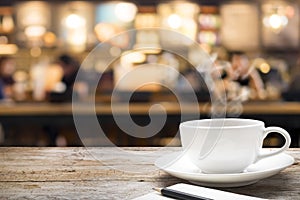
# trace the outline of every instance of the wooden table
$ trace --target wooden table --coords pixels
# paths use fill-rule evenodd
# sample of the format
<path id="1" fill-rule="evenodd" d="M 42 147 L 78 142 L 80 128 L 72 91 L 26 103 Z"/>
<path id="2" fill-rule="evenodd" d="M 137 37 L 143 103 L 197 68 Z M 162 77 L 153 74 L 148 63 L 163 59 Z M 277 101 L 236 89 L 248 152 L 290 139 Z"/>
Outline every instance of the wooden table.
<path id="1" fill-rule="evenodd" d="M 88 148 L 90 149 L 75 147 L 60 148 L 52 147 L 37 148 L 23 147 L 2 147 L 0 150 L 0 199 L 94 199 L 131 199 L 152 192 L 152 187 L 162 187 L 185 181 L 176 178 L 166 174 L 156 168 L 153 164 L 157 156 L 174 151 L 181 150 L 178 148 L 169 148 L 160 149 L 155 147 L 135 148 L 123 148 L 114 153 L 115 148 Z M 287 152 L 295 158 L 296 163 L 278 174 L 268 179 L 262 180 L 255 184 L 237 188 L 228 188 L 223 190 L 265 198 L 293 200 L 300 198 L 300 169 L 299 165 L 300 157 L 300 149 L 291 149 Z M 143 158 L 140 162 L 131 157 L 134 154 L 142 154 Z M 93 157 L 96 154 L 101 157 L 101 162 Z M 129 152 L 128 156 L 121 155 L 124 151 Z M 158 155 L 150 154 L 154 152 Z"/>

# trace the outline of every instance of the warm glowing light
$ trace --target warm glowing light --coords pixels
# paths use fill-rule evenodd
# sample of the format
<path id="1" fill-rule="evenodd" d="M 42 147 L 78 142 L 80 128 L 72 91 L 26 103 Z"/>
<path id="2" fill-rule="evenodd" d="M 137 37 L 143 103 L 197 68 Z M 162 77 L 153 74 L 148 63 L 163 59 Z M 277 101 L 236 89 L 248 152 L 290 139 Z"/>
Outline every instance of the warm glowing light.
<path id="1" fill-rule="evenodd" d="M 11 33 L 9 32 L 13 31 L 14 27 L 14 24 L 12 16 L 8 15 L 4 15 L 2 21 L 2 31 L 7 33 Z"/>
<path id="2" fill-rule="evenodd" d="M 72 36 L 67 40 L 71 43 L 69 44 L 76 45 L 84 45 L 86 41 L 87 37 L 86 39 L 85 31 L 77 31 L 74 33 L 72 33 Z"/>
<path id="3" fill-rule="evenodd" d="M 65 18 L 65 25 L 67 29 L 67 43 L 70 44 L 71 47 L 73 51 L 80 52 L 84 51 L 86 42 L 87 41 L 86 24 L 86 19 L 83 17 L 77 14 L 74 13 L 69 15 Z"/>
<path id="4" fill-rule="evenodd" d="M 101 41 L 107 41 L 113 45 L 117 47 L 125 47 L 128 45 L 129 41 L 129 36 L 126 34 L 119 35 L 118 37 L 113 37 L 117 34 L 123 31 L 122 28 L 119 27 L 113 24 L 107 23 L 100 23 L 96 25 L 94 30 L 95 30 L 96 35 L 100 42 Z"/>
<path id="5" fill-rule="evenodd" d="M 30 55 L 33 57 L 39 57 L 40 56 L 42 52 L 40 47 L 34 47 L 30 49 Z"/>
<path id="6" fill-rule="evenodd" d="M 284 16 L 280 16 L 276 14 L 272 14 L 269 19 L 270 26 L 275 29 L 277 29 L 287 24 L 287 18 Z"/>
<path id="7" fill-rule="evenodd" d="M 16 11 L 18 27 L 21 28 L 26 28 L 24 27 L 35 25 L 44 26 L 47 28 L 50 26 L 51 22 L 51 11 L 50 4 L 44 1 L 25 1 L 17 3 L 16 7 Z"/>
<path id="8" fill-rule="evenodd" d="M 100 41 L 105 41 L 109 39 L 114 36 L 118 32 L 116 27 L 114 25 L 106 23 L 100 23 L 95 26 L 95 31 L 97 36 Z"/>
<path id="9" fill-rule="evenodd" d="M 9 55 L 17 53 L 18 49 L 18 47 L 14 44 L 0 44 L 0 55 L 6 54 L 4 55 Z"/>
<path id="10" fill-rule="evenodd" d="M 43 39 L 46 46 L 50 46 L 54 45 L 54 44 L 56 41 L 56 35 L 52 32 L 49 32 L 45 33 L 45 34 Z"/>
<path id="11" fill-rule="evenodd" d="M 40 37 L 44 35 L 46 31 L 46 28 L 43 26 L 35 25 L 37 26 L 33 25 L 31 26 L 29 26 L 25 28 L 25 32 L 24 30 L 26 36 L 29 37 Z"/>
<path id="12" fill-rule="evenodd" d="M 140 52 L 130 52 L 125 54 L 121 57 L 121 61 L 122 65 L 127 66 L 125 65 L 136 63 L 141 63 L 145 61 L 146 59 L 146 58 L 145 54 L 144 54 Z"/>
<path id="13" fill-rule="evenodd" d="M 82 17 L 76 14 L 71 14 L 69 15 L 68 15 L 65 21 L 66 26 L 71 29 L 75 29 L 84 27 L 86 23 L 85 19 Z"/>
<path id="14" fill-rule="evenodd" d="M 288 23 L 288 18 L 286 16 L 277 14 L 271 14 L 273 15 L 264 18 L 263 21 L 264 25 L 267 27 L 269 27 L 274 30 L 279 32 L 281 29 L 285 27 Z"/>
<path id="15" fill-rule="evenodd" d="M 16 71 L 13 75 L 13 79 L 17 82 L 23 82 L 27 80 L 28 78 L 28 73 L 22 70 L 20 70 Z"/>
<path id="16" fill-rule="evenodd" d="M 279 1 L 275 3 L 275 1 L 274 0 L 274 4 L 270 2 L 270 3 L 263 4 L 262 9 L 264 15 L 263 19 L 263 23 L 265 27 L 270 28 L 273 32 L 278 33 L 282 31 L 288 24 L 289 20 L 293 20 L 293 18 L 295 14 L 295 10 L 293 6 L 289 3 L 285 1 Z"/>
<path id="17" fill-rule="evenodd" d="M 269 64 L 264 62 L 265 63 L 262 63 L 259 67 L 260 71 L 263 73 L 267 74 L 270 70 L 271 69 Z"/>
<path id="18" fill-rule="evenodd" d="M 137 8 L 135 4 L 131 3 L 127 3 L 123 2 L 122 3 L 118 3 L 115 8 L 115 14 L 117 18 L 121 21 L 125 22 L 129 22 L 133 21 L 137 12 Z"/>
<path id="19" fill-rule="evenodd" d="M 66 87 L 65 83 L 61 82 L 55 84 L 53 89 L 52 90 L 59 93 L 63 93 L 66 89 Z"/>
<path id="20" fill-rule="evenodd" d="M 170 27 L 175 29 L 179 28 L 182 24 L 182 20 L 180 16 L 176 14 L 171 14 L 168 18 L 167 20 L 168 24 Z"/>
<path id="21" fill-rule="evenodd" d="M 157 54 L 161 53 L 162 49 L 160 47 L 154 48 L 156 47 L 151 47 L 149 48 L 143 48 L 139 50 L 141 53 L 145 54 L 154 55 L 152 54 Z"/>

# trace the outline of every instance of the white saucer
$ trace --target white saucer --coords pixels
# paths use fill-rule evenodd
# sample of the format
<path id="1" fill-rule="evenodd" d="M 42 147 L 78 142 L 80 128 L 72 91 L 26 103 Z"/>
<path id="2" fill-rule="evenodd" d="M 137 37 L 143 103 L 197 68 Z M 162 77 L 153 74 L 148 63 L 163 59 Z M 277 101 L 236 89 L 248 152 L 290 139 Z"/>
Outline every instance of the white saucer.
<path id="1" fill-rule="evenodd" d="M 247 185 L 252 184 L 262 179 L 269 177 L 278 173 L 282 170 L 286 168 L 294 163 L 294 158 L 291 156 L 283 153 L 263 159 L 256 163 L 248 167 L 243 173 L 229 174 L 205 174 L 201 172 L 201 170 L 192 163 L 190 161 L 186 156 L 183 156 L 183 152 L 182 151 L 176 152 L 165 155 L 157 159 L 155 163 L 155 166 L 173 176 L 186 180 L 198 185 L 214 187 L 234 187 L 243 186 Z"/>

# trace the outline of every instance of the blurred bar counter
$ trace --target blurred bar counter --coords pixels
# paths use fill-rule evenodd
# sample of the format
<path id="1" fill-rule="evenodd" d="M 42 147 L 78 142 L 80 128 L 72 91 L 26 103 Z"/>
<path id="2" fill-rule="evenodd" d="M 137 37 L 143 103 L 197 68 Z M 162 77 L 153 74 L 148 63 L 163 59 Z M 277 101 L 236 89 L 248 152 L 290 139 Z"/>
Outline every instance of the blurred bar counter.
<path id="1" fill-rule="evenodd" d="M 142 102 L 126 104 L 126 103 L 117 102 L 112 104 L 108 103 L 97 103 L 93 106 L 82 103 L 78 104 L 66 103 L 4 103 L 0 104 L 0 123 L 2 127 L 2 146 L 30 146 L 34 145 L 43 146 L 82 146 L 81 141 L 77 134 L 76 128 L 74 123 L 73 114 L 88 117 L 96 115 L 100 125 L 103 130 L 112 143 L 121 146 L 157 146 L 164 145 L 170 141 L 174 137 L 178 139 L 174 144 L 175 146 L 180 145 L 177 133 L 180 121 L 195 119 L 195 115 L 201 118 L 211 118 L 211 103 L 200 102 L 199 104 L 170 102 Z M 300 147 L 299 135 L 300 131 L 300 102 L 290 102 L 278 101 L 266 102 L 262 101 L 260 102 L 248 102 L 240 105 L 232 103 L 227 105 L 226 116 L 231 117 L 251 118 L 256 119 L 263 120 L 267 126 L 279 126 L 289 131 L 292 138 L 292 147 Z M 140 126 L 144 126 L 150 123 L 149 111 L 154 116 L 159 116 L 167 114 L 165 126 L 156 135 L 150 138 L 135 138 L 123 132 L 117 125 L 114 119 L 116 116 L 129 118 L 128 111 L 133 121 Z M 282 143 L 281 138 L 274 134 L 274 138 L 267 139 L 265 146 L 278 146 Z M 67 141 L 67 143 L 57 144 L 57 138 L 63 134 Z M 157 103 L 162 107 L 153 107 Z M 98 145 L 105 146 L 108 144 L 104 143 Z M 45 142 L 38 142 L 40 140 Z"/>
<path id="2" fill-rule="evenodd" d="M 72 103 L 0 103 L 0 117 L 3 121 L 5 117 L 14 116 L 55 116 L 59 117 L 61 115 L 72 115 L 72 107 Z M 262 101 L 260 102 L 249 102 L 239 105 L 231 104 L 233 105 L 227 104 L 227 108 L 226 112 L 231 118 L 231 114 L 235 115 L 239 114 L 243 115 L 283 115 L 300 116 L 300 102 L 268 101 L 266 102 Z M 134 115 L 148 115 L 149 109 L 157 102 L 147 102 L 131 103 L 129 104 L 120 102 L 111 104 L 107 103 L 96 103 L 94 106 L 97 115 L 112 115 L 112 107 L 113 105 L 115 114 L 126 114 L 129 106 L 130 113 Z M 179 104 L 175 102 L 161 102 L 158 104 L 163 107 L 168 114 L 180 115 L 181 114 L 185 115 L 198 113 L 210 116 L 212 107 L 210 103 L 198 103 L 198 110 L 195 110 L 195 105 L 187 102 Z M 88 108 L 92 107 L 91 105 L 82 103 L 74 104 L 73 105 L 78 114 L 93 114 Z M 154 114 L 160 114 L 163 112 L 159 109 L 153 109 Z M 239 113 L 231 113 L 238 111 L 233 108 L 238 109 Z M 234 106 L 241 106 L 238 108 Z"/>

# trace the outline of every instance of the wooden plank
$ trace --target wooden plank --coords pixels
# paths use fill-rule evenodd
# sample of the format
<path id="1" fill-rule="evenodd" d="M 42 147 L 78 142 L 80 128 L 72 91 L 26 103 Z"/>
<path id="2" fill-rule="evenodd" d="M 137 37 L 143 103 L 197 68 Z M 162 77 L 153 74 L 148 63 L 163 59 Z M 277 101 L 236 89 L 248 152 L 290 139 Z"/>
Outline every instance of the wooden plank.
<path id="1" fill-rule="evenodd" d="M 162 187 L 181 182 L 187 182 L 171 176 L 157 169 L 153 164 L 157 157 L 167 153 L 180 150 L 178 147 L 170 148 L 141 147 L 139 148 L 99 148 L 95 147 L 87 149 L 83 147 L 51 148 L 46 147 L 42 148 L 2 147 L 0 150 L 0 199 L 49 199 L 53 198 L 64 199 L 130 199 L 151 192 L 151 187 Z M 287 152 L 296 159 L 296 163 L 275 176 L 258 182 L 258 183 L 248 186 L 236 188 L 223 189 L 237 193 L 252 195 L 259 197 L 278 199 L 297 199 L 300 195 L 300 170 L 299 166 L 300 156 L 300 149 L 291 149 Z M 138 160 L 133 155 L 141 155 Z"/>

